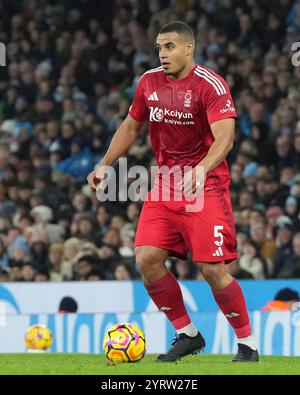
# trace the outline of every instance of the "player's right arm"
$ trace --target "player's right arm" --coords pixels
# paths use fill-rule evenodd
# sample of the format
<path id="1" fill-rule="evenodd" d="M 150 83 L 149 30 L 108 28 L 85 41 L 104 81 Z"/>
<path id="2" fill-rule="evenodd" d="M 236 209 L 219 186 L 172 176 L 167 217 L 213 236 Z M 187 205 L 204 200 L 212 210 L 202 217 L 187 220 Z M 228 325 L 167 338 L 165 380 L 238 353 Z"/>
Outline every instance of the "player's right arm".
<path id="1" fill-rule="evenodd" d="M 91 189 L 95 190 L 98 183 L 102 181 L 105 177 L 106 171 L 107 166 L 110 166 L 123 155 L 125 154 L 132 145 L 136 139 L 136 138 L 142 127 L 143 123 L 135 120 L 128 114 L 126 118 L 119 127 L 113 137 L 109 147 L 105 155 L 94 171 L 89 174 L 87 178 L 88 183 Z"/>
<path id="2" fill-rule="evenodd" d="M 95 190 L 97 185 L 104 179 L 107 173 L 107 166 L 110 166 L 123 155 L 127 152 L 134 142 L 143 125 L 144 121 L 148 118 L 148 109 L 145 102 L 144 93 L 144 84 L 145 78 L 141 78 L 136 89 L 133 102 L 130 108 L 129 113 L 126 118 L 119 127 L 113 137 L 110 145 L 104 157 L 93 172 L 90 173 L 87 178 L 88 183 L 92 190 Z"/>

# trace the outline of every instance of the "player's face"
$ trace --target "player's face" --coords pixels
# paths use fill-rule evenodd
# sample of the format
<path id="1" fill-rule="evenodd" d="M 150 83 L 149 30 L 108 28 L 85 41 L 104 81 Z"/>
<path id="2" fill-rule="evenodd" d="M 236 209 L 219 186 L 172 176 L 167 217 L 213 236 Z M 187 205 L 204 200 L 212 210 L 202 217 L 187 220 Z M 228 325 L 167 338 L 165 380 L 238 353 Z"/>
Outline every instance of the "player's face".
<path id="1" fill-rule="evenodd" d="M 168 75 L 175 75 L 179 74 L 185 68 L 187 64 L 190 60 L 192 56 L 193 43 L 188 41 L 182 36 L 175 32 L 169 32 L 167 33 L 159 34 L 157 38 L 156 44 L 159 54 L 160 61 L 165 73 Z"/>

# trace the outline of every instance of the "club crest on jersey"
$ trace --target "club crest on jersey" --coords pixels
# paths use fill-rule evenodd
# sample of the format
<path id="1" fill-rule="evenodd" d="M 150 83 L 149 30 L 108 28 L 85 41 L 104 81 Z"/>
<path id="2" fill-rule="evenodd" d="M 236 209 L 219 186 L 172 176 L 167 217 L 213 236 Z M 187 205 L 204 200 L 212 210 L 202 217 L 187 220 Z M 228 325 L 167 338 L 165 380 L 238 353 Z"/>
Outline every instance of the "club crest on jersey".
<path id="1" fill-rule="evenodd" d="M 192 96 L 192 92 L 191 90 L 187 90 L 184 98 L 184 107 L 189 108 L 191 107 Z"/>

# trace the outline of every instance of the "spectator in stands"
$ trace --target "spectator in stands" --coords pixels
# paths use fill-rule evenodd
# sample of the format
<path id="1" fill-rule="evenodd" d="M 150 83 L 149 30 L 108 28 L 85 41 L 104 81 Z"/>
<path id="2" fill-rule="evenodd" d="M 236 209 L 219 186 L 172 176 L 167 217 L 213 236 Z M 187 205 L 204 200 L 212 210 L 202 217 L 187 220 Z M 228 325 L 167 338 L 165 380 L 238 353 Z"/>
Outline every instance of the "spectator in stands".
<path id="1" fill-rule="evenodd" d="M 252 240 L 259 248 L 261 257 L 265 259 L 266 260 L 270 260 L 273 264 L 275 259 L 276 245 L 274 240 L 268 240 L 266 236 L 267 229 L 265 223 L 261 221 L 257 222 L 253 222 L 251 225 L 250 230 L 250 235 Z"/>
<path id="2" fill-rule="evenodd" d="M 277 273 L 277 277 L 280 278 L 300 278 L 300 233 L 298 232 L 293 236 L 292 245 L 292 252 L 286 259 L 281 267 L 280 271 Z"/>
<path id="3" fill-rule="evenodd" d="M 98 231 L 97 235 L 98 235 L 101 237 L 106 233 L 109 226 L 110 220 L 110 215 L 108 211 L 107 207 L 103 206 L 104 205 L 100 205 L 97 207 L 96 214 L 97 226 L 99 230 Z"/>
<path id="4" fill-rule="evenodd" d="M 118 248 L 120 245 L 120 237 L 119 230 L 116 228 L 109 228 L 106 233 L 102 240 L 105 244 L 114 248 Z"/>
<path id="5" fill-rule="evenodd" d="M 129 257 L 134 257 L 134 244 L 135 232 L 132 228 L 124 226 L 121 229 L 120 233 L 121 241 L 121 246 L 118 251 L 120 255 L 121 256 L 126 258 Z M 127 225 L 132 225 L 128 223 Z"/>
<path id="6" fill-rule="evenodd" d="M 0 283 L 3 282 L 8 282 L 10 280 L 9 275 L 9 274 L 8 270 L 7 270 L 0 268 Z"/>
<path id="7" fill-rule="evenodd" d="M 30 242 L 32 259 L 37 269 L 42 269 L 46 270 L 48 251 L 48 242 L 47 235 L 45 232 L 41 231 L 40 232 L 34 231 L 30 239 Z"/>
<path id="8" fill-rule="evenodd" d="M 275 230 L 276 222 L 278 217 L 284 214 L 284 213 L 283 209 L 279 206 L 272 206 L 267 209 L 265 214 L 267 221 L 266 237 L 270 240 L 275 240 Z M 275 254 L 276 247 L 274 242 L 274 252 Z M 274 254 L 272 260 L 274 261 Z"/>
<path id="9" fill-rule="evenodd" d="M 63 277 L 61 273 L 61 264 L 63 252 L 63 245 L 58 243 L 54 243 L 49 247 L 48 252 L 48 261 L 47 259 L 49 269 L 50 281 L 62 281 Z"/>
<path id="10" fill-rule="evenodd" d="M 80 258 L 74 267 L 74 274 L 72 279 L 76 281 L 83 281 L 87 280 L 87 279 L 91 273 L 94 267 L 95 267 L 100 264 L 99 263 L 95 257 L 89 255 L 85 255 Z"/>
<path id="11" fill-rule="evenodd" d="M 9 262 L 9 266 L 21 266 L 26 263 L 30 261 L 31 261 L 30 247 L 27 241 L 24 237 L 20 236 L 18 236 L 10 246 L 9 255 L 10 259 Z"/>
<path id="12" fill-rule="evenodd" d="M 133 275 L 130 270 L 128 266 L 124 263 L 121 263 L 121 262 L 117 264 L 114 270 L 114 279 L 117 280 L 129 280 L 133 279 Z"/>
<path id="13" fill-rule="evenodd" d="M 89 273 L 87 277 L 87 281 L 100 281 L 104 279 L 104 275 L 101 269 L 99 268 L 93 268 Z"/>
<path id="14" fill-rule="evenodd" d="M 195 274 L 195 270 L 193 270 L 193 266 L 186 260 L 184 260 L 175 258 L 173 259 L 172 260 L 172 264 L 171 269 L 174 274 L 178 280 L 182 280 L 191 279 L 193 278 Z"/>
<path id="15" fill-rule="evenodd" d="M 275 259 L 274 276 L 276 278 L 284 266 L 286 262 L 286 260 L 290 258 L 292 254 L 292 249 L 293 227 L 292 221 L 289 217 L 283 216 L 279 216 L 276 222 L 276 239 L 277 247 Z"/>
<path id="16" fill-rule="evenodd" d="M 47 269 L 45 268 L 41 268 L 36 271 L 34 279 L 35 282 L 46 282 L 50 280 L 50 277 Z"/>
<path id="17" fill-rule="evenodd" d="M 256 162 L 251 162 L 247 164 L 244 169 L 243 174 L 245 184 L 248 191 L 254 191 L 255 189 L 256 179 L 258 175 L 258 166 Z"/>
<path id="18" fill-rule="evenodd" d="M 71 313 L 76 313 L 78 310 L 78 304 L 76 300 L 73 297 L 69 296 L 64 296 L 59 303 L 58 311 L 60 314 Z"/>
<path id="19" fill-rule="evenodd" d="M 9 257 L 6 251 L 5 245 L 4 241 L 2 237 L 0 237 L 0 269 L 5 270 L 8 268 L 9 262 Z"/>
<path id="20" fill-rule="evenodd" d="M 14 282 L 18 282 L 23 281 L 22 263 L 20 263 L 16 261 L 11 261 L 9 269 L 9 280 Z"/>
<path id="21" fill-rule="evenodd" d="M 77 238 L 73 237 L 66 240 L 63 245 L 63 255 L 61 265 L 61 274 L 65 280 L 71 280 L 73 276 L 73 268 L 77 261 L 76 255 L 77 255 L 80 250 L 81 246 L 81 241 Z"/>
<path id="22" fill-rule="evenodd" d="M 248 272 L 252 275 L 254 279 L 262 279 L 269 278 L 271 275 L 273 270 L 273 266 L 272 262 L 268 259 L 263 258 L 260 253 L 260 250 L 257 244 L 250 239 L 243 242 L 242 248 L 242 252 L 240 258 L 239 264 L 240 268 Z"/>
<path id="23" fill-rule="evenodd" d="M 300 221 L 298 217 L 299 207 L 298 200 L 293 196 L 289 196 L 286 200 L 284 208 L 285 208 L 285 212 L 288 217 L 292 220 L 294 229 L 300 229 Z"/>
<path id="24" fill-rule="evenodd" d="M 34 281 L 35 276 L 36 274 L 36 270 L 34 265 L 30 263 L 25 263 L 22 267 L 22 280 L 26 282 L 29 282 Z"/>
<path id="25" fill-rule="evenodd" d="M 226 268 L 229 273 L 237 279 L 254 279 L 253 275 L 248 271 L 245 270 L 240 267 L 239 260 L 234 260 L 236 261 L 231 262 L 231 264 L 226 267 L 228 268 Z"/>
<path id="26" fill-rule="evenodd" d="M 298 292 L 289 288 L 284 288 L 277 292 L 277 293 L 274 298 L 274 300 L 267 303 L 261 310 L 264 311 L 269 312 L 267 311 L 281 310 L 285 311 L 287 310 L 291 310 L 294 304 L 300 301 L 299 294 Z"/>
<path id="27" fill-rule="evenodd" d="M 79 218 L 77 225 L 78 230 L 75 236 L 82 240 L 93 242 L 95 242 L 95 228 L 93 218 L 87 215 L 84 215 Z"/>

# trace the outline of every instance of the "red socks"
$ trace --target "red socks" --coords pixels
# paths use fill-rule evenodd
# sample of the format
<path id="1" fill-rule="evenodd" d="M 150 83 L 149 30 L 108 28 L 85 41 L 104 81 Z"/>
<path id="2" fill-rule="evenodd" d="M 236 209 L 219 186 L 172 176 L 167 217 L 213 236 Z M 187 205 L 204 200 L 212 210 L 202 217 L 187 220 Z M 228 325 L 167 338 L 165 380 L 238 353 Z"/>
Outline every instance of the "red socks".
<path id="1" fill-rule="evenodd" d="M 146 287 L 149 295 L 159 310 L 163 311 L 171 322 L 176 330 L 178 330 L 190 324 L 191 320 L 185 308 L 180 287 L 174 275 L 169 271 L 166 275 L 159 280 Z M 213 291 L 214 298 L 235 332 L 237 338 L 247 338 L 251 333 L 251 328 L 247 309 L 244 297 L 241 289 L 237 281 L 234 279 L 228 286 L 218 291 Z"/>
<path id="2" fill-rule="evenodd" d="M 176 330 L 178 330 L 186 326 L 191 323 L 191 321 L 184 305 L 183 299 L 180 287 L 174 275 L 169 271 L 166 275 L 159 280 L 153 283 L 146 287 L 149 295 L 159 310 L 163 311 L 171 322 Z"/>
<path id="3" fill-rule="evenodd" d="M 251 328 L 247 309 L 243 293 L 237 281 L 234 279 L 229 285 L 222 289 L 218 291 L 213 291 L 214 297 L 218 305 L 233 328 L 237 338 L 243 338 L 248 337 L 251 333 Z"/>

